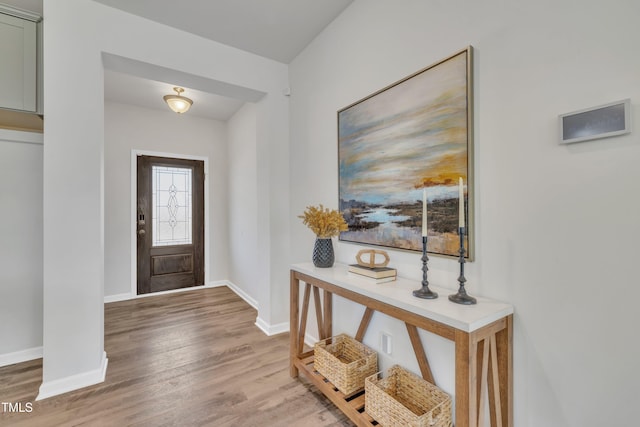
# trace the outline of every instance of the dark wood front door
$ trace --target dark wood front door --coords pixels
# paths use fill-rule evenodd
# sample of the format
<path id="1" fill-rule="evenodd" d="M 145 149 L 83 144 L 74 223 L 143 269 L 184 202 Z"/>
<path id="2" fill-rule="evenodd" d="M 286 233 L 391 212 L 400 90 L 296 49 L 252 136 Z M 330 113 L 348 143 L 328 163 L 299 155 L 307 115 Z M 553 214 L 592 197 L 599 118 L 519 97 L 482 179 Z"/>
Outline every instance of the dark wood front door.
<path id="1" fill-rule="evenodd" d="M 136 225 L 137 239 L 137 293 L 141 294 L 202 285 L 204 284 L 204 161 L 145 156 L 137 156 L 137 212 Z"/>

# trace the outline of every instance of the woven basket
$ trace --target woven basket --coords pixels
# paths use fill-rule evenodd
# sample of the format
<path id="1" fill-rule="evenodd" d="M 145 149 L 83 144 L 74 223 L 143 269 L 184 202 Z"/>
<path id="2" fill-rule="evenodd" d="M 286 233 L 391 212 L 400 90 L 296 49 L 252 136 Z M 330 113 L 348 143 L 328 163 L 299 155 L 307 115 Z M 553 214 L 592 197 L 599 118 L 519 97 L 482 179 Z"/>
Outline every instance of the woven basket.
<path id="1" fill-rule="evenodd" d="M 377 372 L 377 353 L 344 333 L 316 343 L 314 347 L 314 369 L 327 379 L 340 391 L 346 395 L 350 395 L 364 387 L 365 378 Z"/>
<path id="2" fill-rule="evenodd" d="M 378 372 L 365 380 L 365 411 L 383 427 L 452 427 L 451 404 L 451 397 L 436 386 L 399 366 L 395 365 L 389 369 L 386 376 L 381 379 Z"/>

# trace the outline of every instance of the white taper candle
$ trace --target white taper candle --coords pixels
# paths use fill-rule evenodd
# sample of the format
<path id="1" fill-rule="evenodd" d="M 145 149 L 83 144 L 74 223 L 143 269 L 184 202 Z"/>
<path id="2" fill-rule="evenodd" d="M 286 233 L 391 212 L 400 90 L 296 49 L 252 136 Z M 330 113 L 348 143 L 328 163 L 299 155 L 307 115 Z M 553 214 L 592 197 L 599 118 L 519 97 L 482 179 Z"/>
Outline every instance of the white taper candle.
<path id="1" fill-rule="evenodd" d="M 427 191 L 425 186 L 423 189 L 423 200 L 422 221 L 422 235 L 423 237 L 427 236 Z"/>
<path id="2" fill-rule="evenodd" d="M 464 229 L 465 225 L 465 217 L 464 198 L 464 194 L 463 181 L 462 177 L 459 177 L 459 227 Z"/>

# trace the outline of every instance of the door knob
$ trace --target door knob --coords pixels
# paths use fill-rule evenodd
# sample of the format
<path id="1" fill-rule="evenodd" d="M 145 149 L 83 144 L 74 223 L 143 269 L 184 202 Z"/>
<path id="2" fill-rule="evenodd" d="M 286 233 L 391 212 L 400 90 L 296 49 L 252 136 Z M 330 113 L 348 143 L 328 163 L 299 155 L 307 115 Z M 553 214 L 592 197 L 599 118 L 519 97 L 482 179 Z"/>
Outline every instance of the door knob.
<path id="1" fill-rule="evenodd" d="M 140 229 L 139 228 L 138 233 L 140 236 L 144 236 L 146 233 L 144 229 Z"/>

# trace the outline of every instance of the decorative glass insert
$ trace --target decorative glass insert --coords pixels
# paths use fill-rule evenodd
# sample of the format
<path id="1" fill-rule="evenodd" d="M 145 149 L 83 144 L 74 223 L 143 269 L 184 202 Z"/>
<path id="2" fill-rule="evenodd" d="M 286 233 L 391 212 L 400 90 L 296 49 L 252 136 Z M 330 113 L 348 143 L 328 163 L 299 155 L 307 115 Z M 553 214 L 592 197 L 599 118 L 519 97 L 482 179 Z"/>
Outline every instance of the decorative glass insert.
<path id="1" fill-rule="evenodd" d="M 188 168 L 183 168 L 159 166 L 152 166 L 152 204 L 153 208 L 152 217 L 153 231 L 152 246 L 158 246 L 192 244 L 192 170 Z"/>

